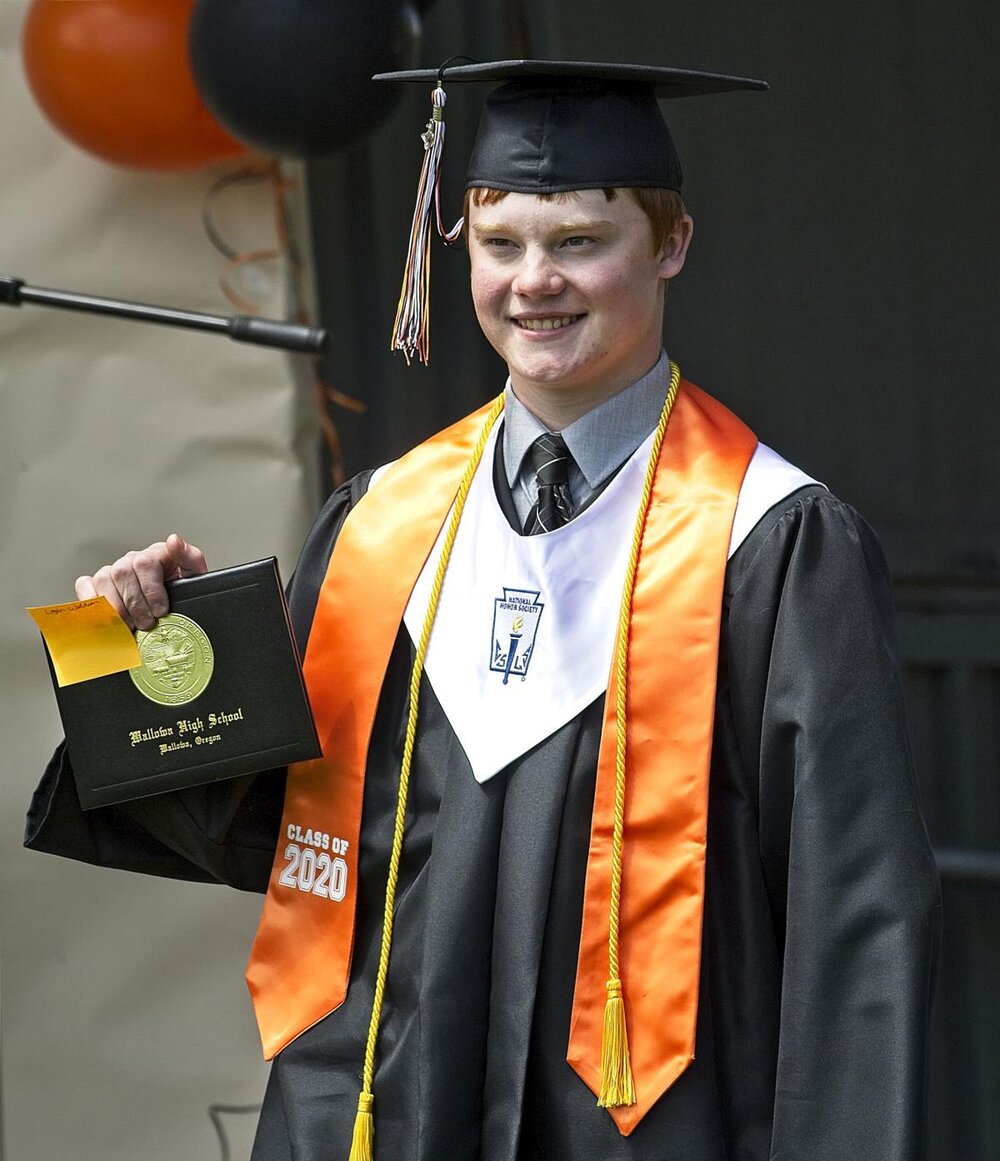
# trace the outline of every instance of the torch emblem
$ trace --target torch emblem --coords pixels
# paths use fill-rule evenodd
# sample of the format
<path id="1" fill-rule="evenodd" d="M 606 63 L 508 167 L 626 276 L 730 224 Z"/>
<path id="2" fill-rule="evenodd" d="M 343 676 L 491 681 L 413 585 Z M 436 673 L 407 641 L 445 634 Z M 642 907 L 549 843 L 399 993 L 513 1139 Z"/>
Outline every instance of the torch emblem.
<path id="1" fill-rule="evenodd" d="M 502 684 L 507 685 L 512 677 L 525 679 L 534 649 L 539 620 L 544 605 L 538 601 L 541 592 L 504 587 L 502 597 L 495 599 L 490 670 L 504 675 Z"/>

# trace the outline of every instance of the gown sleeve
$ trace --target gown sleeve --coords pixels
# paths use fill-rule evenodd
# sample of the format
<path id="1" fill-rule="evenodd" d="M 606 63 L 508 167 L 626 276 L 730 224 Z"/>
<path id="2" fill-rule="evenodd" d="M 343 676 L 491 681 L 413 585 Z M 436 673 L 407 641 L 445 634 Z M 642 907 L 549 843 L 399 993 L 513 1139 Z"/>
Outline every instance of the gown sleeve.
<path id="1" fill-rule="evenodd" d="M 906 725 L 894 631 L 891 586 L 885 562 L 874 534 L 848 506 L 812 487 L 776 516 L 766 517 L 741 549 L 729 581 L 727 654 L 731 703 L 743 764 L 754 787 L 763 873 L 783 965 L 771 1161 L 916 1161 L 923 1156 L 929 1007 L 940 931 L 940 892 L 937 873 L 920 810 Z"/>
<path id="2" fill-rule="evenodd" d="M 64 743 L 59 744 L 32 798 L 27 817 L 25 847 L 98 865 L 187 880 L 225 883 L 236 888 L 264 892 L 267 886 L 283 804 L 285 772 L 279 769 L 86 811 L 80 809 L 70 758 Z M 288 591 L 289 610 L 300 653 L 304 655 L 319 590 L 336 538 L 348 513 L 366 489 L 371 473 L 363 473 L 331 494 L 307 540 Z"/>

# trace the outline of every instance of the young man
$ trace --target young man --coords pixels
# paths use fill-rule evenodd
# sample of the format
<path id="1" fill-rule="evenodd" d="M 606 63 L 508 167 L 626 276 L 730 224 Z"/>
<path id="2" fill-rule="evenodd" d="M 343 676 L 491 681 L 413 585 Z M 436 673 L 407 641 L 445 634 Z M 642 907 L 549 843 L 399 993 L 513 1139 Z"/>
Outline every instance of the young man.
<path id="1" fill-rule="evenodd" d="M 64 750 L 50 764 L 29 815 L 29 845 L 106 864 L 269 891 L 248 975 L 267 1052 L 275 1058 L 253 1156 L 259 1161 L 371 1155 L 387 1158 L 746 1161 L 915 1161 L 921 1154 L 928 1005 L 936 937 L 937 881 L 914 791 L 892 635 L 890 583 L 874 536 L 850 509 L 766 448 L 727 410 L 681 378 L 660 348 L 666 283 L 684 266 L 693 226 L 679 199 L 680 169 L 653 92 L 715 91 L 748 83 L 663 70 L 519 63 L 448 72 L 507 81 L 489 100 L 469 172 L 467 233 L 476 316 L 511 373 L 502 398 L 377 473 L 364 473 L 331 496 L 306 544 L 289 596 L 325 757 L 300 767 L 79 815 Z M 78 580 L 77 596 L 106 595 L 131 625 L 146 628 L 167 609 L 164 580 L 205 570 L 201 552 L 174 536 Z M 314 848 L 341 852 L 337 891 L 302 872 Z"/>

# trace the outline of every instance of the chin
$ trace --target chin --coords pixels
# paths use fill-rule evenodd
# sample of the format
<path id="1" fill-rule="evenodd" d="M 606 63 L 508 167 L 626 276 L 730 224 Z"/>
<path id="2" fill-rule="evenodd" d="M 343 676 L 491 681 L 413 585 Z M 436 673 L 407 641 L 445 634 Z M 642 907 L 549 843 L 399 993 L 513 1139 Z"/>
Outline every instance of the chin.
<path id="1" fill-rule="evenodd" d="M 558 355 L 553 352 L 547 357 L 541 357 L 537 354 L 532 358 L 512 359 L 509 364 L 510 371 L 525 381 L 549 387 L 574 386 L 584 382 L 592 382 L 600 378 L 600 369 L 588 366 L 588 361 Z"/>

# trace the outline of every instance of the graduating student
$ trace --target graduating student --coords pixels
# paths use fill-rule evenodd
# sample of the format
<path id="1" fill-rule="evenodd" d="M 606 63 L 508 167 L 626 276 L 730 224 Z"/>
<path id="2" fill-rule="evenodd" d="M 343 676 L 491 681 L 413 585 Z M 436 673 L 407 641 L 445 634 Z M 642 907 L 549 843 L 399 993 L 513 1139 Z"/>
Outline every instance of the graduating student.
<path id="1" fill-rule="evenodd" d="M 937 935 L 938 888 L 912 775 L 894 641 L 889 577 L 874 535 L 851 509 L 761 444 L 736 416 L 684 379 L 660 348 L 666 283 L 683 269 L 693 227 L 680 199 L 681 170 L 656 97 L 763 87 L 759 82 L 647 67 L 510 62 L 444 69 L 444 81 L 494 80 L 468 173 L 466 230 L 477 318 L 511 374 L 499 398 L 384 469 L 359 475 L 329 498 L 304 549 L 289 596 L 325 757 L 312 764 L 80 813 L 66 749 L 56 751 L 30 809 L 27 844 L 91 862 L 269 892 L 247 975 L 272 1069 L 253 1155 L 256 1161 L 328 1161 L 374 1156 L 432 1161 L 843 1161 L 914 1161 L 921 1156 L 929 1002 Z M 202 553 L 174 535 L 77 581 L 77 596 L 106 595 L 132 626 L 147 627 L 168 608 L 163 581 L 205 570 Z M 396 336 L 407 353 L 425 356 L 426 254 L 441 150 L 443 91 L 438 87 Z"/>

